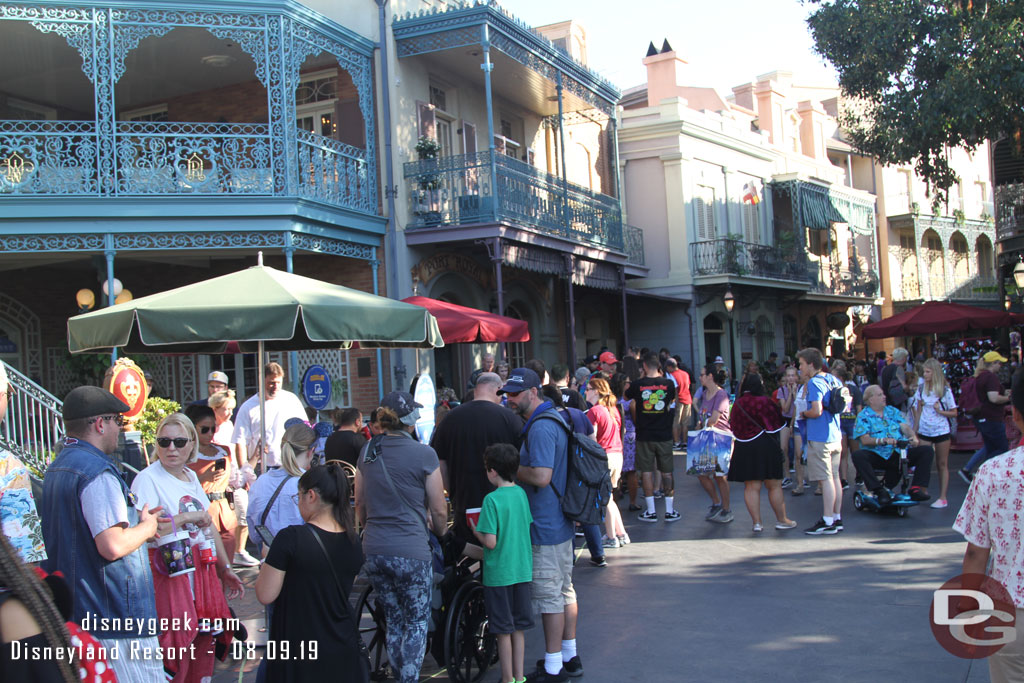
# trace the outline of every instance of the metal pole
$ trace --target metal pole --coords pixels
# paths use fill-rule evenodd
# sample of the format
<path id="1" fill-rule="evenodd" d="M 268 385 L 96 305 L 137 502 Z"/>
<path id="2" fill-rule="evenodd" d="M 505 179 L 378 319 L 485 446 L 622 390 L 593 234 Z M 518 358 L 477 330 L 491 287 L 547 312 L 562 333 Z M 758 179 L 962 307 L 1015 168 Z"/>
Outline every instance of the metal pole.
<path id="1" fill-rule="evenodd" d="M 498 187 L 497 164 L 496 156 L 492 87 L 492 78 L 493 64 L 490 59 L 489 26 L 485 23 L 482 27 L 482 38 L 481 43 L 484 59 L 484 63 L 480 65 L 485 75 L 485 96 L 488 132 L 488 145 L 491 176 L 491 192 L 492 198 L 491 205 L 492 221 L 497 222 Z"/>
<path id="2" fill-rule="evenodd" d="M 729 326 L 729 331 L 730 343 L 733 366 L 730 383 L 735 387 L 733 391 L 734 394 L 738 393 L 739 388 L 736 384 L 738 380 L 736 374 L 738 368 L 736 352 L 734 327 L 735 319 L 735 315 L 730 315 Z"/>
<path id="3" fill-rule="evenodd" d="M 378 397 L 380 398 L 384 397 L 383 374 L 382 352 L 379 347 L 376 351 L 377 375 Z M 372 275 L 373 294 L 379 295 L 378 272 L 380 262 L 376 258 L 376 249 L 374 249 L 374 258 L 370 260 Z"/>
<path id="4" fill-rule="evenodd" d="M 565 235 L 567 238 L 570 234 L 570 220 L 568 206 L 567 168 L 565 152 L 564 130 L 563 121 L 564 116 L 563 105 L 563 93 L 562 74 L 560 70 L 557 73 L 556 86 L 558 107 L 559 123 L 559 139 L 561 154 L 561 172 L 563 187 L 563 219 L 565 223 Z M 575 345 L 575 337 L 572 344 Z M 571 287 L 571 276 L 570 278 L 570 289 Z"/>
<path id="5" fill-rule="evenodd" d="M 574 258 L 572 254 L 566 254 L 565 259 L 568 275 L 568 305 L 569 327 L 569 361 L 570 367 L 577 362 L 576 349 L 575 320 L 573 275 L 574 271 Z"/>
<path id="6" fill-rule="evenodd" d="M 624 353 L 629 351 L 630 346 L 630 341 L 628 329 L 627 300 L 626 283 L 624 267 L 620 267 L 619 270 L 621 289 L 622 307 L 622 312 L 624 344 Z"/>
<path id="7" fill-rule="evenodd" d="M 495 265 L 497 303 L 499 311 L 498 315 L 505 315 L 504 297 L 503 288 L 502 251 L 501 238 L 495 237 L 493 243 L 492 260 Z M 506 360 L 507 358 L 505 341 L 499 344 L 499 352 L 501 360 Z"/>
<path id="8" fill-rule="evenodd" d="M 300 373 L 297 352 L 291 351 L 289 354 L 289 365 L 291 369 L 292 380 L 291 381 L 293 394 L 300 394 Z M 295 250 L 292 244 L 292 234 L 290 231 L 285 233 L 285 245 L 284 252 L 286 263 L 286 272 L 290 273 L 294 273 L 294 254 Z"/>
<path id="9" fill-rule="evenodd" d="M 104 252 L 106 261 L 107 279 L 107 305 L 111 306 L 115 305 L 116 296 L 114 289 L 114 257 L 116 252 L 113 247 L 113 235 L 105 235 L 105 241 L 107 247 Z M 116 347 L 111 349 L 110 363 L 112 367 L 115 364 L 118 356 Z"/>
<path id="10" fill-rule="evenodd" d="M 258 386 L 260 415 L 260 438 L 258 443 L 259 453 L 259 471 L 261 475 L 265 471 L 264 464 L 264 456 L 267 446 L 266 442 L 267 432 L 265 424 L 265 358 L 264 341 L 259 339 L 257 348 L 258 364 Z"/>

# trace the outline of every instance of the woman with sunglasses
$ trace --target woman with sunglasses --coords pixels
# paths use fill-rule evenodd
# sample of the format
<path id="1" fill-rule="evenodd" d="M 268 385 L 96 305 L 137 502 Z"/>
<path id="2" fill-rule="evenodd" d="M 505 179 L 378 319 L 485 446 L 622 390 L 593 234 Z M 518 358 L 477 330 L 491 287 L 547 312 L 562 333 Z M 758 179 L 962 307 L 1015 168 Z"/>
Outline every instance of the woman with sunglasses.
<path id="1" fill-rule="evenodd" d="M 174 529 L 188 531 L 188 552 L 192 553 L 194 571 L 172 577 L 155 542 L 150 544 L 149 554 L 155 587 L 157 616 L 166 623 L 175 623 L 181 628 L 167 629 L 158 637 L 165 654 L 164 667 L 176 682 L 197 682 L 212 676 L 214 667 L 214 645 L 217 640 L 226 645 L 231 639 L 220 624 L 231 617 L 225 597 L 234 598 L 244 596 L 244 586 L 232 570 L 219 534 L 212 532 L 209 500 L 195 472 L 187 466 L 198 457 L 198 435 L 192 422 L 183 414 L 175 413 L 163 418 L 156 431 L 156 461 L 137 475 L 131 487 L 138 500 L 137 505 L 161 506 L 174 522 L 159 525 L 159 536 L 175 533 Z M 174 653 L 180 657 L 165 656 Z"/>
<path id="2" fill-rule="evenodd" d="M 255 585 L 257 597 L 262 603 L 275 606 L 270 620 L 269 639 L 277 644 L 278 657 L 266 660 L 266 680 L 282 683 L 313 681 L 343 680 L 361 683 L 358 642 L 359 630 L 346 603 L 364 559 L 354 524 L 347 476 L 343 468 L 334 462 L 308 470 L 298 481 L 298 505 L 305 524 L 286 527 L 276 537 Z"/>
<path id="3" fill-rule="evenodd" d="M 234 468 L 228 450 L 213 442 L 216 431 L 216 418 L 214 409 L 208 406 L 194 404 L 186 407 L 185 414 L 193 423 L 198 435 L 198 454 L 196 460 L 187 466 L 195 472 L 210 502 L 208 511 L 219 534 L 229 559 L 234 559 L 236 550 L 236 535 L 237 519 L 226 498 L 230 478 Z"/>
<path id="4" fill-rule="evenodd" d="M 298 504 L 298 479 L 312 466 L 312 448 L 317 439 L 315 431 L 300 419 L 286 428 L 281 445 L 281 467 L 269 469 L 258 478 L 249 492 L 248 523 L 253 537 L 262 542 L 264 557 L 277 532 L 289 526 L 303 523 Z"/>

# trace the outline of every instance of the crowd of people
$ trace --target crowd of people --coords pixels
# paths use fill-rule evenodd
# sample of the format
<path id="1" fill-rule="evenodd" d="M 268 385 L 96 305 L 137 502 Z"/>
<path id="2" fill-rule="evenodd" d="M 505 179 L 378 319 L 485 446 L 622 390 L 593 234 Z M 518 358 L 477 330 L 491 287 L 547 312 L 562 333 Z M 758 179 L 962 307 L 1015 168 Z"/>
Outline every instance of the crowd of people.
<path id="1" fill-rule="evenodd" d="M 645 524 L 677 522 L 685 513 L 676 503 L 686 483 L 674 477 L 679 456 L 711 502 L 705 520 L 719 525 L 732 523 L 731 484 L 741 483 L 753 534 L 762 534 L 761 491 L 765 489 L 780 532 L 799 526 L 787 513 L 785 495 L 820 494 L 823 514 L 804 533 L 817 537 L 843 532 L 843 493 L 852 483 L 883 506 L 892 502 L 901 472 L 898 451 L 905 448 L 912 476 L 907 496 L 916 503 L 928 501 L 933 460 L 940 480 L 932 508 L 948 507 L 949 448 L 959 409 L 940 362 L 932 358 L 915 365 L 899 347 L 882 369 L 827 359 L 810 347 L 789 358 L 748 365 L 736 382 L 718 357 L 695 375 L 671 353 L 631 349 L 620 358 L 606 349 L 577 368 L 534 360 L 499 374 L 493 355 L 471 377 L 469 400 L 446 404 L 428 445 L 415 437 L 422 406 L 403 390 L 384 395 L 364 428 L 360 410 L 337 410 L 333 432 L 310 423 L 299 399 L 284 389 L 281 366 L 267 364 L 263 427 L 257 397 L 246 400 L 235 415 L 234 397 L 222 373 L 210 373 L 209 397 L 163 419 L 157 429 L 152 462 L 128 483 L 114 462 L 126 405 L 99 387 L 78 387 L 63 402 L 65 444 L 45 473 L 38 516 L 20 469 L 4 480 L 4 538 L 0 540 L 0 609 L 10 599 L 26 606 L 31 628 L 10 631 L 5 613 L 0 611 L 0 631 L 52 646 L 69 646 L 74 628 L 87 627 L 100 647 L 78 650 L 68 662 L 16 662 L 0 656 L 0 671 L 16 672 L 17 680 L 73 680 L 113 670 L 121 681 L 204 681 L 243 633 L 228 604 L 246 591 L 234 569 L 259 567 L 254 591 L 268 611 L 269 638 L 296 652 L 317 648 L 317 656 L 265 658 L 258 679 L 297 682 L 361 669 L 358 626 L 349 598 L 357 574 L 367 577 L 387 626 L 386 649 L 395 680 L 417 682 L 425 653 L 439 536 L 460 553 L 479 560 L 490 629 L 497 637 L 503 681 L 563 681 L 584 674 L 576 639 L 578 608 L 573 582 L 576 536 L 583 536 L 593 566 L 608 566 L 608 551 L 630 546 L 623 511 Z M 992 542 L 986 520 L 996 471 L 1012 482 L 1022 477 L 999 464 L 1008 446 L 1002 415 L 1008 402 L 1024 424 L 1024 376 L 1017 375 L 1012 393 L 999 378 L 1005 358 L 994 350 L 981 357 L 971 390 L 980 408 L 970 413 L 985 445 L 959 475 L 976 479 L 956 523 L 969 542 L 964 564 L 983 569 Z M 614 495 L 604 505 L 603 524 L 573 522 L 561 502 L 572 476 L 570 458 L 585 434 L 603 450 Z M 545 655 L 534 668 L 524 665 L 524 634 L 537 615 L 543 631 Z M 1018 544 L 994 561 L 1015 598 L 1024 597 L 1024 585 L 1002 564 L 1024 558 Z M 28 562 L 64 576 L 64 589 L 56 590 L 27 570 Z M 5 454 L 3 472 L 12 473 L 12 456 Z"/>

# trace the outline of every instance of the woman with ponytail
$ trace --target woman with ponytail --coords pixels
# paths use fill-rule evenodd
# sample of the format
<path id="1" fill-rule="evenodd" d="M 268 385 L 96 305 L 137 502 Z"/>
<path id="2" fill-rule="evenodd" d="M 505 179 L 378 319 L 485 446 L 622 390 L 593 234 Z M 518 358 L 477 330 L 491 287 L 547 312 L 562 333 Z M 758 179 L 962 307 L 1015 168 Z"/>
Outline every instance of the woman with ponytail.
<path id="1" fill-rule="evenodd" d="M 353 583 L 363 564 L 363 555 L 353 521 L 348 480 L 343 468 L 335 462 L 308 470 L 298 479 L 296 500 L 304 524 L 288 526 L 277 533 L 257 579 L 255 588 L 258 599 L 264 604 L 274 603 L 268 639 L 276 644 L 277 657 L 268 659 L 266 680 L 285 683 L 337 679 L 362 683 L 358 625 L 353 619 L 349 599 Z"/>
<path id="2" fill-rule="evenodd" d="M 318 438 L 314 430 L 301 420 L 294 419 L 294 423 L 287 427 L 281 442 L 281 467 L 270 468 L 257 479 L 249 494 L 249 503 L 247 511 L 249 528 L 255 538 L 263 543 L 265 552 L 278 532 L 288 526 L 304 523 L 297 502 L 298 480 L 311 466 L 313 445 Z"/>

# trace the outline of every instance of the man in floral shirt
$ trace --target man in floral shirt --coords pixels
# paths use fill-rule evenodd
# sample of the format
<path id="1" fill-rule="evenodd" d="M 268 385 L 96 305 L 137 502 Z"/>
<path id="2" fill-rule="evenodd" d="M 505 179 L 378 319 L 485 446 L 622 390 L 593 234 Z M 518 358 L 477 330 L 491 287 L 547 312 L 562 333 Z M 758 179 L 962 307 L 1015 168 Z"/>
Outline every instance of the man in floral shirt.
<path id="1" fill-rule="evenodd" d="M 47 558 L 44 545 L 41 524 L 31 490 L 31 484 L 28 470 L 20 460 L 5 450 L 0 449 L 0 522 L 3 532 L 24 561 L 28 563 L 39 563 Z M 4 364 L 0 361 L 0 423 L 4 419 L 8 406 L 10 386 Z"/>
<path id="2" fill-rule="evenodd" d="M 1018 447 L 984 463 L 976 473 L 966 498 L 953 526 L 967 541 L 962 573 L 987 574 L 1006 588 L 1016 606 L 1016 623 L 1018 632 L 1024 627 L 1024 542 L 1021 535 L 1021 511 L 1024 507 L 1024 448 Z M 1024 639 L 1019 632 L 1016 640 L 989 657 L 990 678 L 995 683 L 1024 680 Z M 1014 423 L 1024 431 L 1024 369 L 1018 369 L 1013 378 L 1011 395 Z"/>

